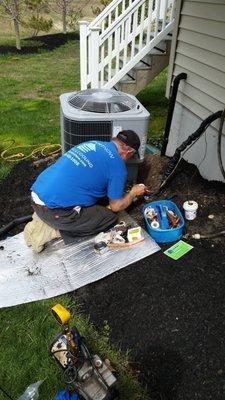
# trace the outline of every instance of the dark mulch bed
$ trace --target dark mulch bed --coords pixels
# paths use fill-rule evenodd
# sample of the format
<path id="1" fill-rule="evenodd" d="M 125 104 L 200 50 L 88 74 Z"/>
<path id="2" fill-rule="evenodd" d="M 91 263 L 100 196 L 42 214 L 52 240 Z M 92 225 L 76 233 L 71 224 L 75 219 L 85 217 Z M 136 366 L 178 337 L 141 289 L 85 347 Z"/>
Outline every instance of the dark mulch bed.
<path id="1" fill-rule="evenodd" d="M 209 400 L 221 400 L 225 398 L 225 321 L 224 317 L 225 307 L 225 262 L 224 237 L 201 241 L 187 240 L 195 248 L 178 261 L 174 261 L 159 252 L 117 272 L 97 282 L 80 289 L 72 294 L 81 305 L 81 309 L 90 315 L 97 327 L 101 327 L 106 319 L 111 327 L 111 341 L 117 344 L 124 350 L 131 349 L 130 357 L 140 371 L 140 381 L 146 385 L 153 400 Z M 198 218 L 187 225 L 188 233 L 198 232 L 205 233 L 224 229 L 225 185 L 214 182 L 208 182 L 202 179 L 193 166 L 182 163 L 176 175 L 161 197 L 172 198 L 180 207 L 190 191 L 191 197 L 199 203 Z M 29 198 L 29 189 L 32 182 L 43 167 L 36 169 L 28 162 L 22 162 L 16 166 L 7 179 L 0 184 L 0 200 L 1 206 L 0 225 L 5 224 L 15 218 L 31 213 Z M 140 172 L 140 179 L 148 184 L 152 190 L 157 187 L 162 171 L 162 165 L 168 161 L 156 156 L 148 156 L 146 161 Z M 130 214 L 143 225 L 140 202 L 130 209 Z M 9 233 L 14 234 L 24 228 L 21 226 Z M 213 220 L 208 218 L 208 214 L 214 214 Z"/>
<path id="2" fill-rule="evenodd" d="M 28 54 L 32 54 L 37 53 L 43 50 L 51 51 L 63 45 L 71 40 L 79 40 L 79 35 L 77 32 L 67 33 L 68 34 L 58 33 L 54 34 L 42 35 L 31 37 L 26 38 L 21 40 L 21 50 L 17 50 L 15 46 L 11 45 L 5 44 L 0 45 L 0 55 L 16 54 L 19 55 Z"/>

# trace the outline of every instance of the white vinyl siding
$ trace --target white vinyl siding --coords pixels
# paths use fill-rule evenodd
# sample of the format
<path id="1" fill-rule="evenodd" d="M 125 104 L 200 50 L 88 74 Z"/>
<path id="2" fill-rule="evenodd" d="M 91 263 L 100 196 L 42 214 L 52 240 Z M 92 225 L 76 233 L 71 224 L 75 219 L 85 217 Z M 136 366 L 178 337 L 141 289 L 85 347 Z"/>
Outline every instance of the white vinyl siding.
<path id="1" fill-rule="evenodd" d="M 178 31 L 174 55 L 173 76 L 175 76 L 182 72 L 187 72 L 187 79 L 180 84 L 177 101 L 186 108 L 202 119 L 204 119 L 212 113 L 225 108 L 225 0 L 184 0 L 182 5 Z M 220 122 L 218 121 L 212 125 L 218 128 Z"/>

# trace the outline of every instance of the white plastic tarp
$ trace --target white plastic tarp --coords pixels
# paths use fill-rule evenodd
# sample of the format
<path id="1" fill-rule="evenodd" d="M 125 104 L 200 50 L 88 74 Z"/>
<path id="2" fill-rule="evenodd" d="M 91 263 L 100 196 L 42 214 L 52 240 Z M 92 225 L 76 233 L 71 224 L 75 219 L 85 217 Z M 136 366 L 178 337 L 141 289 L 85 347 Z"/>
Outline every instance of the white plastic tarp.
<path id="1" fill-rule="evenodd" d="M 4 249 L 0 251 L 0 307 L 6 307 L 42 299 L 46 299 L 51 297 L 72 291 L 90 283 L 98 280 L 112 273 L 154 253 L 160 249 L 154 240 L 143 230 L 144 241 L 135 245 L 128 249 L 114 249 L 102 254 L 96 254 L 94 251 L 94 237 L 83 238 L 70 245 L 65 245 L 62 240 L 58 240 L 50 244 L 43 252 L 36 254 L 29 248 L 25 244 L 23 233 L 14 236 L 0 242 Z M 126 219 L 131 220 L 126 213 Z"/>

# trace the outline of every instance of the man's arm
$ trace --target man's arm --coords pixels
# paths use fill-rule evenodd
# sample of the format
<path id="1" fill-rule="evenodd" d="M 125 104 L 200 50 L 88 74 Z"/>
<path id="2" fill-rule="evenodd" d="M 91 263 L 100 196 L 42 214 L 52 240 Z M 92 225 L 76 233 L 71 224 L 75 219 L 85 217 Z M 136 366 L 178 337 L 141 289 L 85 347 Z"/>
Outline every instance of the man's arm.
<path id="1" fill-rule="evenodd" d="M 125 209 L 131 204 L 135 197 L 139 196 L 144 195 L 147 189 L 144 184 L 136 184 L 138 185 L 134 185 L 131 190 L 120 199 L 116 200 L 110 200 L 109 204 L 110 204 L 111 209 L 113 212 L 117 212 L 121 211 Z"/>

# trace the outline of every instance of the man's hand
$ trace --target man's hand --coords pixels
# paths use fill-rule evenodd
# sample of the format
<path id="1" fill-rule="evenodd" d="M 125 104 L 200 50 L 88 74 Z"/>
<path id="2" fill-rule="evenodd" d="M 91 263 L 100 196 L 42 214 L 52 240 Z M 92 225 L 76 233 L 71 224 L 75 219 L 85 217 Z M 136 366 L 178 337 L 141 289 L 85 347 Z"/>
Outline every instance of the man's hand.
<path id="1" fill-rule="evenodd" d="M 127 208 L 132 202 L 135 198 L 139 196 L 144 195 L 145 192 L 148 191 L 147 187 L 143 184 L 135 184 L 131 189 L 123 198 L 116 200 L 110 200 L 110 206 L 112 210 L 112 211 L 116 212 L 121 211 Z"/>
<path id="2" fill-rule="evenodd" d="M 146 186 L 143 184 L 142 183 L 134 185 L 130 191 L 131 195 L 135 198 L 135 197 L 144 195 L 148 190 Z"/>

